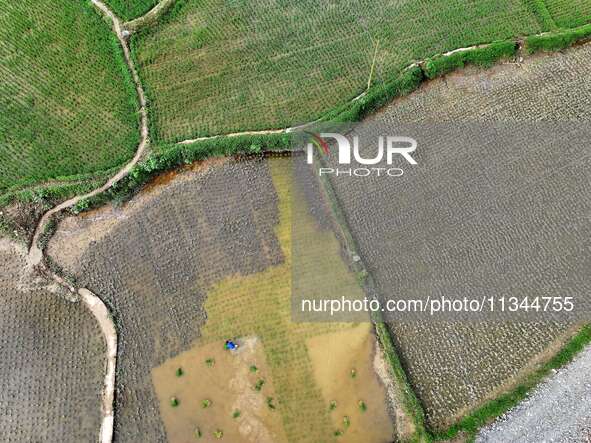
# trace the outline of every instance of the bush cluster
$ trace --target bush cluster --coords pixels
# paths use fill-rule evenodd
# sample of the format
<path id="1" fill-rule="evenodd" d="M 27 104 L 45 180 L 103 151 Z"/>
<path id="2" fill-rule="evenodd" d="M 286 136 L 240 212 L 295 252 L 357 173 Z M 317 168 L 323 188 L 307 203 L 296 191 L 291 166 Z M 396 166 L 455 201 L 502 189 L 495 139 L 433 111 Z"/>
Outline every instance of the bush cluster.
<path id="1" fill-rule="evenodd" d="M 200 141 L 190 144 L 164 146 L 148 156 L 145 160 L 139 163 L 132 168 L 129 174 L 106 191 L 86 201 L 80 202 L 82 206 L 77 206 L 72 210 L 76 213 L 86 209 L 99 206 L 109 201 L 118 201 L 128 198 L 142 185 L 158 173 L 169 170 L 198 161 L 213 157 L 218 157 L 238 155 L 257 155 L 263 152 L 276 151 L 283 151 L 291 149 L 291 134 L 271 134 L 269 135 L 250 135 L 231 137 L 223 137 Z"/>
<path id="2" fill-rule="evenodd" d="M 527 52 L 530 54 L 541 51 L 545 51 L 549 52 L 564 49 L 572 45 L 576 42 L 580 40 L 591 38 L 591 23 L 577 28 L 559 31 L 554 33 L 550 33 L 542 35 L 531 36 L 526 38 L 526 44 Z"/>
<path id="3" fill-rule="evenodd" d="M 438 56 L 427 60 L 424 64 L 424 72 L 426 77 L 430 79 L 446 74 L 452 71 L 463 67 L 467 64 L 472 64 L 484 67 L 490 67 L 498 60 L 515 56 L 517 49 L 517 44 L 512 41 L 501 41 L 499 42 L 494 42 L 487 46 L 454 53 L 446 56 Z"/>

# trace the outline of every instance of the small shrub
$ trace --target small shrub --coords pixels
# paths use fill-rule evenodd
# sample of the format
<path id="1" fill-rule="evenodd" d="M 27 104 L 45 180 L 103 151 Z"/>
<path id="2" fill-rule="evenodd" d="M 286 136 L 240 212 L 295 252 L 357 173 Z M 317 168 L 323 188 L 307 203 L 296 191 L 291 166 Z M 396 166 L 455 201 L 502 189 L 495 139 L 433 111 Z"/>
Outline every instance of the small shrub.
<path id="1" fill-rule="evenodd" d="M 331 411 L 335 410 L 337 406 L 337 402 L 335 400 L 331 400 L 333 401 L 330 401 L 329 406 L 329 411 Z"/>
<path id="2" fill-rule="evenodd" d="M 255 390 L 257 391 L 261 391 L 263 386 L 265 382 L 264 379 L 259 379 L 256 383 L 254 387 Z"/>
<path id="3" fill-rule="evenodd" d="M 202 432 L 199 427 L 196 427 L 194 431 L 194 434 L 195 438 L 201 438 L 203 436 Z"/>
<path id="4" fill-rule="evenodd" d="M 175 373 L 177 377 L 181 377 L 184 373 L 183 369 L 179 367 L 180 368 L 177 368 Z"/>
<path id="5" fill-rule="evenodd" d="M 174 396 L 170 398 L 170 404 L 172 407 L 176 407 L 180 404 L 179 400 L 175 397 Z"/>
<path id="6" fill-rule="evenodd" d="M 90 204 L 89 200 L 85 199 L 82 199 L 75 204 L 71 210 L 71 212 L 72 212 L 77 215 L 78 214 L 89 208 Z"/>
<path id="7" fill-rule="evenodd" d="M 223 431 L 218 429 L 219 430 L 217 430 L 213 432 L 213 436 L 217 439 L 221 439 L 223 436 Z"/>
<path id="8" fill-rule="evenodd" d="M 350 427 L 351 421 L 350 423 L 350 418 L 348 416 L 344 416 L 343 419 L 343 424 L 344 428 L 346 428 Z"/>
<path id="9" fill-rule="evenodd" d="M 367 407 L 366 403 L 362 400 L 359 400 L 358 405 L 359 408 L 361 412 L 366 412 L 367 408 Z"/>
<path id="10" fill-rule="evenodd" d="M 211 367 L 213 367 L 215 364 L 215 360 L 212 358 L 207 358 L 205 361 L 206 366 Z"/>
<path id="11" fill-rule="evenodd" d="M 356 369 L 352 368 L 350 372 L 350 376 L 353 380 L 355 377 L 356 379 L 357 373 Z"/>
<path id="12" fill-rule="evenodd" d="M 356 278 L 359 285 L 362 286 L 364 285 L 368 277 L 368 272 L 365 270 L 363 270 L 356 273 Z"/>
<path id="13" fill-rule="evenodd" d="M 268 408 L 273 410 L 277 408 L 276 407 L 273 402 L 273 397 L 266 397 L 268 398 L 266 400 Z"/>
<path id="14" fill-rule="evenodd" d="M 343 435 L 343 431 L 339 429 L 338 429 L 336 430 L 335 430 L 333 434 L 334 434 L 335 437 L 339 437 Z"/>
<path id="15" fill-rule="evenodd" d="M 212 405 L 212 401 L 208 399 L 205 399 L 201 401 L 202 408 L 206 409 Z"/>
<path id="16" fill-rule="evenodd" d="M 258 370 L 257 366 L 253 365 L 252 364 L 249 368 L 250 372 L 253 373 L 259 372 L 258 371 Z"/>
<path id="17" fill-rule="evenodd" d="M 241 414 L 240 410 L 235 410 L 232 415 L 232 416 L 234 419 L 239 418 Z"/>

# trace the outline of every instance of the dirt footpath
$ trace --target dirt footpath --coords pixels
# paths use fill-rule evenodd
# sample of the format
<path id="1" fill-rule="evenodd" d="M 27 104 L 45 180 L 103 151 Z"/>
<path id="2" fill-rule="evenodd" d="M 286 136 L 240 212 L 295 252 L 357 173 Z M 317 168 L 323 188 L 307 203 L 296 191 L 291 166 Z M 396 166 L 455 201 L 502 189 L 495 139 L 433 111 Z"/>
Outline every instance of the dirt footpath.
<path id="1" fill-rule="evenodd" d="M 501 442 L 505 443 L 514 442 L 526 443 L 555 442 L 588 442 L 591 425 L 591 346 L 589 346 L 572 362 L 564 368 L 560 370 L 536 389 L 532 393 L 526 400 L 503 416 L 496 422 L 482 430 L 476 440 L 478 443 L 491 442 Z"/>

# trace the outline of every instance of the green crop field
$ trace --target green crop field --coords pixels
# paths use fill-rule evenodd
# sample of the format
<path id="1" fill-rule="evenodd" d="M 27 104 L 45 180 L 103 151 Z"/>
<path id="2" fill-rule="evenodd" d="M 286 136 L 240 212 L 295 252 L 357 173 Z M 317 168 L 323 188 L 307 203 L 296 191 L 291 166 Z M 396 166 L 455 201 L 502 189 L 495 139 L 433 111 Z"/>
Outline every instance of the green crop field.
<path id="1" fill-rule="evenodd" d="M 131 20 L 140 16 L 141 16 L 147 12 L 158 3 L 158 0 L 107 0 L 105 2 L 118 17 L 124 21 Z"/>
<path id="2" fill-rule="evenodd" d="M 91 6 L 85 2 L 65 0 L 29 0 L 16 2 L 1 0 L 0 14 L 0 194 L 7 189 L 60 177 L 100 171 L 119 165 L 133 156 L 138 137 L 135 93 L 118 45 L 109 27 Z"/>
<path id="3" fill-rule="evenodd" d="M 362 92 L 367 85 L 375 52 L 374 81 L 378 83 L 394 75 L 413 60 L 460 47 L 543 31 L 544 26 L 534 6 L 520 0 L 447 0 L 381 3 L 369 1 L 348 1 L 333 5 L 310 0 L 278 6 L 276 2 L 221 2 L 188 0 L 176 4 L 158 26 L 146 29 L 131 42 L 152 103 L 152 117 L 157 140 L 173 141 L 204 135 L 288 126 L 310 120 Z"/>
<path id="4" fill-rule="evenodd" d="M 560 27 L 571 27 L 580 26 L 591 22 L 591 0 L 545 0 L 548 9 L 556 23 Z"/>

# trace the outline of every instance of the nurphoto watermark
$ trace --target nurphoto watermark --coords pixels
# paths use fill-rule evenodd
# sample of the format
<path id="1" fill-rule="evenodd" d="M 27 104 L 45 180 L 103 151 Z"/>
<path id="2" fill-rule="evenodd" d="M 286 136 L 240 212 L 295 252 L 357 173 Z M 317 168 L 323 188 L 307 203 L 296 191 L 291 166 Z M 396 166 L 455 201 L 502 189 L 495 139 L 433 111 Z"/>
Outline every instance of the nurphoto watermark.
<path id="1" fill-rule="evenodd" d="M 324 157 L 328 156 L 335 150 L 337 157 L 335 166 L 322 165 L 318 167 L 318 175 L 350 176 L 359 177 L 376 176 L 401 177 L 404 173 L 403 167 L 393 167 L 396 158 L 403 159 L 407 165 L 414 166 L 418 164 L 412 154 L 416 151 L 418 144 L 414 138 L 406 136 L 392 135 L 380 135 L 370 140 L 360 141 L 359 135 L 349 136 L 345 133 L 333 132 L 320 132 L 304 131 L 305 139 L 306 162 L 310 165 L 314 163 L 315 152 Z M 362 151 L 361 146 L 365 147 Z"/>

